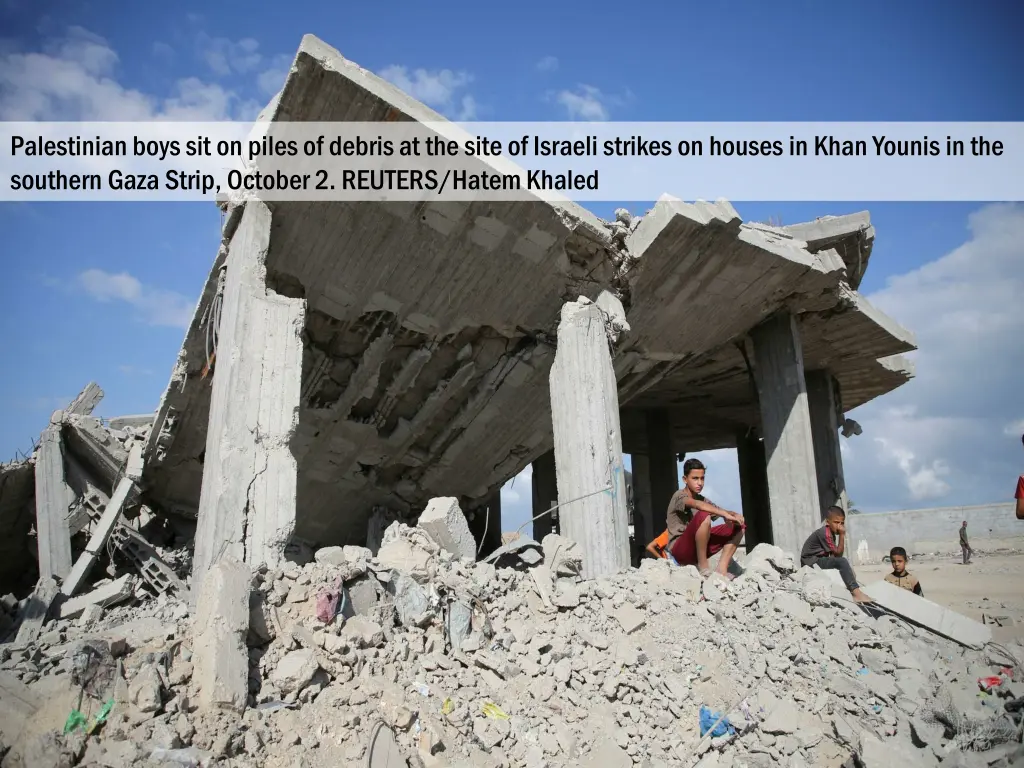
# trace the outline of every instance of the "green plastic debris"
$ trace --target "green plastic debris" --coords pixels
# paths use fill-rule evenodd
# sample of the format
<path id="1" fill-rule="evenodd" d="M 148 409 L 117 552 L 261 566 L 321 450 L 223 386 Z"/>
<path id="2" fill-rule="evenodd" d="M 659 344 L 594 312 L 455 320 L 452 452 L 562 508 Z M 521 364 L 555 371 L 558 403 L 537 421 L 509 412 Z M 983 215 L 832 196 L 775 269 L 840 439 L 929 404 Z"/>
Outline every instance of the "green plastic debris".
<path id="1" fill-rule="evenodd" d="M 105 722 L 111 711 L 114 705 L 114 699 L 109 699 L 103 706 L 90 723 L 86 732 L 87 734 L 91 734 L 101 725 Z"/>
<path id="2" fill-rule="evenodd" d="M 82 729 L 86 724 L 86 717 L 77 709 L 73 709 L 69 715 L 64 726 L 63 733 L 66 734 Z"/>

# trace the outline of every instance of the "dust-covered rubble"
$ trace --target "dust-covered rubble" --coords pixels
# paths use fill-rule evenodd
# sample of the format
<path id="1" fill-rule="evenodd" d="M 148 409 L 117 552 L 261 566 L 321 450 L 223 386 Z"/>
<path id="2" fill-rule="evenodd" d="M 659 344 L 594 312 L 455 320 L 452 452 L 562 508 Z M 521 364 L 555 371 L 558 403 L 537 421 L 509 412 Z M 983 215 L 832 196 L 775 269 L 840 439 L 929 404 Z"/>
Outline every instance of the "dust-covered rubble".
<path id="1" fill-rule="evenodd" d="M 378 722 L 391 729 L 407 766 L 695 766 L 824 766 L 888 764 L 897 757 L 914 766 L 1007 765 L 1019 754 L 1020 713 L 1006 714 L 1023 694 L 1020 646 L 968 650 L 894 618 L 829 600 L 817 569 L 795 569 L 792 557 L 762 544 L 743 559 L 740 577 L 702 581 L 695 569 L 652 560 L 612 578 L 588 583 L 578 576 L 583 555 L 572 541 L 551 534 L 540 545 L 544 560 L 532 566 L 510 554 L 497 566 L 456 555 L 420 529 L 396 521 L 385 532 L 379 553 L 353 546 L 322 548 L 308 565 L 255 570 L 226 560 L 207 577 L 214 599 L 202 595 L 194 617 L 176 596 L 162 595 L 135 609 L 98 609 L 45 625 L 35 643 L 0 645 L 4 766 L 224 765 L 292 768 L 366 764 Z M 979 689 L 979 678 L 998 677 L 989 694 Z"/>

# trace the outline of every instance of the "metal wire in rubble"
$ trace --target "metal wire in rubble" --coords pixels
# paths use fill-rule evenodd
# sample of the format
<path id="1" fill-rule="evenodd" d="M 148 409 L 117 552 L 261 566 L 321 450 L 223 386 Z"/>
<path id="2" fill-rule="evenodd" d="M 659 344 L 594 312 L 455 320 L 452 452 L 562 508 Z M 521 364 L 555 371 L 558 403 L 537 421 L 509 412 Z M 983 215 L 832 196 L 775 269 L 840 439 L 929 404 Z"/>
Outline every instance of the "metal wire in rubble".
<path id="1" fill-rule="evenodd" d="M 521 533 L 525 527 L 538 519 L 547 515 L 560 507 L 613 489 L 612 484 L 600 489 L 552 506 L 551 508 L 537 515 L 525 523 L 516 530 L 517 534 Z"/>

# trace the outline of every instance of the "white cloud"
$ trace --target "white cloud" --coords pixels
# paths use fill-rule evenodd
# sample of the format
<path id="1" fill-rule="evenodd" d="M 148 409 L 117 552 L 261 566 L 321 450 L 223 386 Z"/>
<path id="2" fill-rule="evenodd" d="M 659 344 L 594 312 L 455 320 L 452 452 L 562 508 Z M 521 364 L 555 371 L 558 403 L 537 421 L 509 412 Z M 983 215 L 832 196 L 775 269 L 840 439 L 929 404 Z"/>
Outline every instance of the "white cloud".
<path id="1" fill-rule="evenodd" d="M 269 67 L 259 74 L 257 81 L 258 86 L 263 93 L 269 96 L 276 94 L 283 86 L 290 70 L 293 57 L 286 55 L 277 55 L 271 61 Z"/>
<path id="2" fill-rule="evenodd" d="M 98 269 L 89 269 L 79 275 L 76 282 L 76 287 L 92 299 L 102 303 L 117 301 L 125 302 L 135 308 L 143 321 L 151 325 L 187 328 L 194 312 L 194 303 L 181 294 L 144 285 L 137 278 L 126 272 L 114 274 Z"/>
<path id="3" fill-rule="evenodd" d="M 609 106 L 615 103 L 615 99 L 605 95 L 596 87 L 583 84 L 576 91 L 564 90 L 558 93 L 555 97 L 556 102 L 565 108 L 571 120 L 594 121 L 605 121 L 609 119 Z"/>
<path id="4" fill-rule="evenodd" d="M 940 478 L 951 474 L 948 466 L 942 459 L 933 459 L 930 465 L 921 465 L 913 451 L 908 448 L 892 444 L 889 440 L 883 437 L 875 437 L 875 441 L 882 447 L 883 455 L 896 463 L 903 475 L 911 498 L 915 501 L 940 498 L 950 492 L 950 485 Z"/>
<path id="5" fill-rule="evenodd" d="M 220 85 L 192 78 L 178 80 L 168 98 L 158 98 L 121 85 L 115 77 L 119 61 L 117 54 L 103 38 L 80 27 L 70 27 L 64 36 L 44 42 L 40 51 L 7 50 L 0 55 L 0 119 L 10 121 L 63 120 L 142 121 L 158 119 L 199 120 L 243 119 L 256 113 L 255 105 Z"/>
<path id="6" fill-rule="evenodd" d="M 477 106 L 473 96 L 463 93 L 473 81 L 473 76 L 463 71 L 414 69 L 410 71 L 406 66 L 392 65 L 380 70 L 379 75 L 412 97 L 448 116 L 461 121 L 475 120 L 477 113 Z"/>
<path id="7" fill-rule="evenodd" d="M 470 95 L 465 95 L 461 101 L 461 108 L 459 112 L 456 116 L 456 121 L 472 121 L 476 119 L 477 115 L 477 106 L 474 98 Z"/>
<path id="8" fill-rule="evenodd" d="M 215 74 L 224 77 L 235 73 L 244 74 L 255 70 L 263 61 L 258 42 L 250 37 L 235 41 L 221 37 L 213 37 L 201 32 L 197 37 L 197 45 L 200 56 Z"/>
<path id="9" fill-rule="evenodd" d="M 164 61 L 169 62 L 175 58 L 175 51 L 173 47 L 166 43 L 159 41 L 153 43 L 152 48 L 152 52 L 155 57 Z"/>
<path id="10" fill-rule="evenodd" d="M 550 56 L 545 56 L 538 61 L 535 68 L 540 72 L 553 72 L 557 70 L 559 66 L 559 61 L 557 57 L 548 55 Z"/>
<path id="11" fill-rule="evenodd" d="M 983 207 L 969 216 L 970 239 L 946 255 L 887 282 L 885 288 L 868 297 L 873 304 L 916 333 L 919 350 L 915 355 L 917 377 L 905 386 L 856 410 L 854 416 L 863 426 L 865 436 L 851 439 L 855 446 L 846 462 L 847 486 L 864 511 L 912 507 L 924 502 L 937 506 L 986 503 L 1011 499 L 1021 457 L 1020 435 L 1024 430 L 1024 420 L 1014 421 L 1024 408 L 1020 378 L 1024 365 L 1024 317 L 1019 310 L 1019 298 L 1024 291 L 1024 206 L 1000 204 Z M 874 439 L 881 450 L 863 450 L 865 437 Z"/>

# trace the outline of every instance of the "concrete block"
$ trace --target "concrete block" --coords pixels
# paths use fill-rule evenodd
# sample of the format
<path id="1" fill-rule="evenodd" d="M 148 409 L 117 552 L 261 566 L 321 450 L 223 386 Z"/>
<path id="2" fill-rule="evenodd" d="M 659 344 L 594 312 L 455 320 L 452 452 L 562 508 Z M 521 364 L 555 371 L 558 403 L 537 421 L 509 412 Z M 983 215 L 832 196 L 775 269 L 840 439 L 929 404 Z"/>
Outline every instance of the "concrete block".
<path id="1" fill-rule="evenodd" d="M 56 582 L 49 578 L 41 578 L 27 600 L 21 625 L 17 634 L 16 641 L 19 645 L 33 642 L 37 639 L 49 612 L 51 604 L 58 592 Z"/>
<path id="2" fill-rule="evenodd" d="M 431 500 L 419 518 L 418 526 L 427 532 L 438 545 L 457 557 L 475 559 L 476 545 L 465 516 L 462 511 L 456 498 L 452 497 L 440 497 Z"/>
<path id="3" fill-rule="evenodd" d="M 251 583 L 251 572 L 247 565 L 225 556 L 206 572 L 199 592 L 194 627 L 194 678 L 199 691 L 198 702 L 201 708 L 241 711 L 245 708 L 248 696 L 248 652 L 246 642 L 249 625 L 249 602 Z"/>
<path id="4" fill-rule="evenodd" d="M 992 628 L 980 623 L 894 585 L 884 581 L 877 581 L 862 587 L 863 591 L 884 608 L 935 633 L 971 648 L 981 648 L 992 639 Z"/>
<path id="5" fill-rule="evenodd" d="M 126 574 L 114 581 L 103 585 L 87 593 L 72 598 L 61 604 L 58 610 L 59 618 L 64 619 L 76 618 L 82 614 L 88 606 L 94 605 L 104 607 L 117 604 L 131 598 L 138 583 L 138 578 L 130 574 Z"/>

